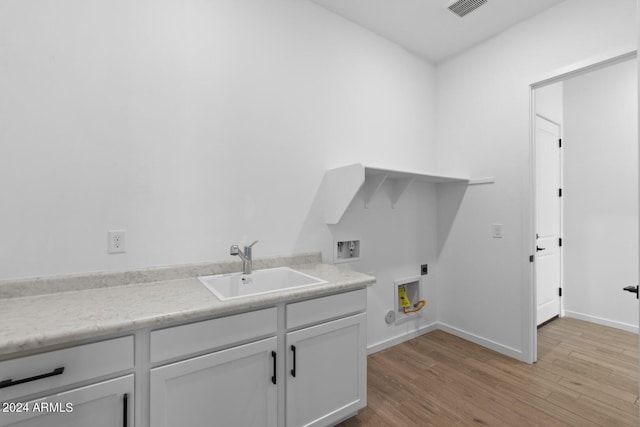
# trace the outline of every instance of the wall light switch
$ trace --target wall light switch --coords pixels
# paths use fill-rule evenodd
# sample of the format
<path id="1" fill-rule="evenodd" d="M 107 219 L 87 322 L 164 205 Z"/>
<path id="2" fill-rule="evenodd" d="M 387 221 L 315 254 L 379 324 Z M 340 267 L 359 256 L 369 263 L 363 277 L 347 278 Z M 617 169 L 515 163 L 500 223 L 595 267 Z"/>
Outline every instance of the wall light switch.
<path id="1" fill-rule="evenodd" d="M 494 239 L 497 238 L 502 238 L 503 236 L 502 224 L 493 224 L 492 227 L 492 236 Z"/>

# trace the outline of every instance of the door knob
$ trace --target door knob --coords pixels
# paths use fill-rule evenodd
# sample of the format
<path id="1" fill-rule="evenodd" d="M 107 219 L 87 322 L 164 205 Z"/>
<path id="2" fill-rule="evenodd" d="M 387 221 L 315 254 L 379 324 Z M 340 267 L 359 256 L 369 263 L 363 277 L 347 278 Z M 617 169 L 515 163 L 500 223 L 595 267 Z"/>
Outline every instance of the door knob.
<path id="1" fill-rule="evenodd" d="M 536 250 L 537 252 L 545 250 L 546 248 L 541 247 L 537 246 L 536 245 Z"/>
<path id="2" fill-rule="evenodd" d="M 634 293 L 636 294 L 636 298 L 639 299 L 640 297 L 640 296 L 638 293 L 638 286 L 635 286 L 631 285 L 623 288 L 623 290 L 629 292 Z"/>

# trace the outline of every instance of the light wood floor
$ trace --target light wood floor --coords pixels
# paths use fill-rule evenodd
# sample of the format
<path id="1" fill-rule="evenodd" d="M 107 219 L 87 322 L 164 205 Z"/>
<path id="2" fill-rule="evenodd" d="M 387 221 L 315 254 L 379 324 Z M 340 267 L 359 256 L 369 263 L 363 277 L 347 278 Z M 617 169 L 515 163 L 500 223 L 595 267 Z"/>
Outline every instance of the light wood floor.
<path id="1" fill-rule="evenodd" d="M 522 363 L 441 331 L 435 331 L 368 357 L 368 406 L 356 416 L 342 423 L 341 427 L 366 426 L 461 426 L 475 425 L 496 426 L 639 426 L 638 377 L 638 337 L 634 334 L 573 319 L 562 318 L 541 327 L 538 332 L 538 362 L 533 365 Z"/>

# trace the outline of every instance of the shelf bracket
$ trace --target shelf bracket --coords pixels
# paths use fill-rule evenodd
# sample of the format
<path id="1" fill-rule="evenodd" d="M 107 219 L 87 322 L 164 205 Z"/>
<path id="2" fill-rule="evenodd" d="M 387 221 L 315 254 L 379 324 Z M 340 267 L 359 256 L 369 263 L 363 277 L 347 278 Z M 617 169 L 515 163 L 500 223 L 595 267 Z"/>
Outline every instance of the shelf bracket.
<path id="1" fill-rule="evenodd" d="M 387 179 L 387 174 L 370 175 L 365 181 L 364 190 L 364 194 L 365 208 L 368 208 L 371 200 L 373 196 L 380 188 Z"/>
<path id="2" fill-rule="evenodd" d="M 409 186 L 414 182 L 415 178 L 414 176 L 409 178 L 401 178 L 393 180 L 392 193 L 392 208 L 396 209 L 395 208 L 398 202 L 401 197 L 406 191 Z"/>

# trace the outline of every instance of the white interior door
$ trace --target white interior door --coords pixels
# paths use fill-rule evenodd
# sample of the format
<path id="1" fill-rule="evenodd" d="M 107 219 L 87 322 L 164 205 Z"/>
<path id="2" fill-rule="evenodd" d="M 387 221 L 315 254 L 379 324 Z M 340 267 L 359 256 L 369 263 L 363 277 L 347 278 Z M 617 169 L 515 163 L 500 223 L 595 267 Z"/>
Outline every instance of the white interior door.
<path id="1" fill-rule="evenodd" d="M 536 274 L 537 304 L 537 321 L 538 325 L 560 314 L 561 262 L 560 240 L 561 236 L 561 195 L 559 191 L 561 187 L 560 125 L 536 115 L 536 254 L 535 264 Z"/>

